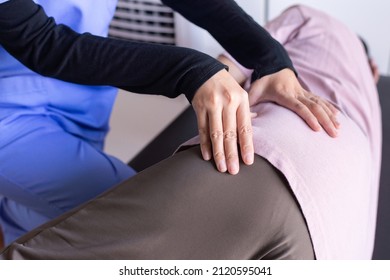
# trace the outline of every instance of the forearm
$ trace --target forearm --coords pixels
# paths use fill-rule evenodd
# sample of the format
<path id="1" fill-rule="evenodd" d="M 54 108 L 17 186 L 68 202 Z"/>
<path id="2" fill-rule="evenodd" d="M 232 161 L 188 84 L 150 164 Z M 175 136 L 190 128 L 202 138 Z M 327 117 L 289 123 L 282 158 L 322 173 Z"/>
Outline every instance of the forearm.
<path id="1" fill-rule="evenodd" d="M 12 0 L 0 5 L 0 44 L 12 55 L 28 67 L 41 74 L 71 82 L 90 85 L 109 85 L 140 93 L 162 94 L 171 97 L 175 97 L 184 92 L 190 101 L 197 89 L 210 77 L 226 67 L 214 59 L 204 54 L 189 49 L 151 44 L 110 39 L 94 36 L 88 33 L 80 34 L 63 25 L 57 25 L 53 18 L 48 18 L 41 7 L 29 0 Z"/>
<path id="2" fill-rule="evenodd" d="M 229 72 L 237 82 L 238 83 L 242 86 L 243 86 L 247 79 L 247 78 L 244 74 L 234 62 L 229 58 L 223 54 L 222 54 L 218 56 L 218 60 L 229 68 Z"/>
<path id="3" fill-rule="evenodd" d="M 199 0 L 195 1 L 191 0 L 161 0 L 166 4 L 176 10 L 192 22 L 202 27 L 211 33 L 226 50 L 239 62 L 247 68 L 254 69 L 252 80 L 257 79 L 268 74 L 274 73 L 282 69 L 287 68 L 293 69 L 293 65 L 282 45 L 272 38 L 268 32 L 260 26 L 248 15 L 232 0 Z"/>

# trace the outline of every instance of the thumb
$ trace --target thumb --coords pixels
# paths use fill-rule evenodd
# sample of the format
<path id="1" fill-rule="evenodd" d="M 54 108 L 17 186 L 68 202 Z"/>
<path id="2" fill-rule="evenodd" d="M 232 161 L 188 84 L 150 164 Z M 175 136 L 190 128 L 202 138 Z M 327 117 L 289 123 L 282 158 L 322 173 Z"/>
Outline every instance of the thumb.
<path id="1" fill-rule="evenodd" d="M 249 101 L 250 106 L 253 106 L 259 103 L 267 101 L 266 95 L 267 95 L 265 90 L 261 87 L 254 85 L 252 85 L 248 91 Z"/>

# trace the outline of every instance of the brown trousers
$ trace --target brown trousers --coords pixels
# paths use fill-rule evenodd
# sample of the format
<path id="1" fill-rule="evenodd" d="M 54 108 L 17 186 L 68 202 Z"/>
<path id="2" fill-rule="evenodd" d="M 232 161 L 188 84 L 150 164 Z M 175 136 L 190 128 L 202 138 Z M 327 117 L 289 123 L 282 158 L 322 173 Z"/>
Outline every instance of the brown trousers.
<path id="1" fill-rule="evenodd" d="M 30 232 L 13 243 L 2 252 L 0 258 L 5 259 L 242 259 L 314 259 L 314 253 L 306 224 L 299 207 L 285 179 L 277 170 L 261 157 L 257 157 L 253 166 L 241 166 L 240 173 L 234 176 L 217 172 L 212 163 L 201 160 L 199 146 L 181 152 L 144 171 L 106 192 L 97 198 Z"/>

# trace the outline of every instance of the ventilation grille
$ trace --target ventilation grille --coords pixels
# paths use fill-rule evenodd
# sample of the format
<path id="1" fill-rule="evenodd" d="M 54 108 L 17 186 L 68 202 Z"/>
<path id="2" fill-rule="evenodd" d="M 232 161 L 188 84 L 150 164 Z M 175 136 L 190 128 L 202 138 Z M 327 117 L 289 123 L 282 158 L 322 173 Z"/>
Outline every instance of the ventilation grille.
<path id="1" fill-rule="evenodd" d="M 117 6 L 115 14 L 110 26 L 109 37 L 147 42 L 175 45 L 175 36 L 173 12 L 171 9 L 165 6 L 158 0 L 119 0 Z"/>

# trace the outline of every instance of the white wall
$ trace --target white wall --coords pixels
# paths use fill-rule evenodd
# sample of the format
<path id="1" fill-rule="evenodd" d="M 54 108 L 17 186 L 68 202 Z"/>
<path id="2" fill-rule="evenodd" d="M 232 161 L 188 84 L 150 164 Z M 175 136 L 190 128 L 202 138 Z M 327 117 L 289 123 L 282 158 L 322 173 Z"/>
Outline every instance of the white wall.
<path id="1" fill-rule="evenodd" d="M 269 0 L 269 19 L 277 15 L 283 10 L 289 6 L 299 3 L 307 5 L 324 11 L 337 18 L 343 22 L 366 40 L 369 45 L 371 54 L 376 61 L 379 67 L 381 73 L 385 73 L 390 74 L 390 1 L 378 0 L 328 0 L 324 1 L 314 0 L 301 0 L 297 1 L 285 0 Z"/>

